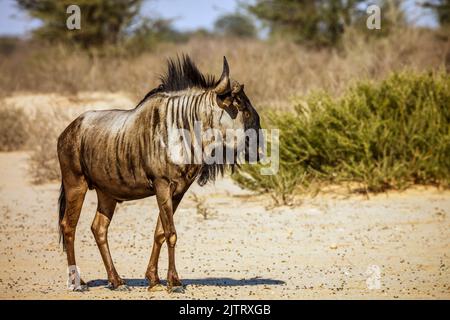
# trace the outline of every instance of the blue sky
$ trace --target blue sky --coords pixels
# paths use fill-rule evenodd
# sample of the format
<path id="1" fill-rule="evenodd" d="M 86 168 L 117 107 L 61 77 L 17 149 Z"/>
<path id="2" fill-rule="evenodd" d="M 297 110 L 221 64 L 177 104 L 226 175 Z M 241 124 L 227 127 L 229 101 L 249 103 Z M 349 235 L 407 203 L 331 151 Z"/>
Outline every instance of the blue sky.
<path id="1" fill-rule="evenodd" d="M 231 0 L 160 0 L 155 1 L 150 1 L 145 3 L 142 9 L 142 14 L 152 16 L 156 15 L 165 18 L 173 18 L 174 27 L 180 30 L 191 30 L 201 28 L 211 28 L 218 16 L 225 13 L 234 12 L 237 7 L 237 1 Z"/>
<path id="2" fill-rule="evenodd" d="M 211 29 L 217 17 L 225 13 L 233 12 L 237 9 L 239 0 L 153 0 L 145 3 L 141 12 L 142 15 L 173 19 L 173 25 L 179 30 L 193 30 L 199 28 L 204 28 Z M 24 35 L 34 28 L 39 25 L 39 21 L 31 19 L 17 8 L 14 0 L 0 0 L 0 35 Z M 423 10 L 419 10 L 415 4 L 416 0 L 407 0 L 406 3 L 408 17 L 417 24 L 422 25 L 435 25 L 434 21 L 429 12 Z"/>
<path id="3" fill-rule="evenodd" d="M 215 19 L 222 14 L 236 11 L 237 5 L 237 1 L 233 0 L 154 0 L 145 2 L 141 11 L 141 15 L 154 16 L 173 19 L 173 25 L 180 30 L 191 30 L 199 28 L 212 28 Z M 39 25 L 39 21 L 33 20 L 18 9 L 14 0 L 0 0 L 0 34 L 19 35 L 23 35 Z"/>

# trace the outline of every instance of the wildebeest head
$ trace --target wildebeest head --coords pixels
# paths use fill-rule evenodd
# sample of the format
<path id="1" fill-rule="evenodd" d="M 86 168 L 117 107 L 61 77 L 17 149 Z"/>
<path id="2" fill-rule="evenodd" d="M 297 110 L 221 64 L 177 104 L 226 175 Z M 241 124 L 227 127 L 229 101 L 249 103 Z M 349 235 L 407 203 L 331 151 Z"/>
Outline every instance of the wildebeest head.
<path id="1" fill-rule="evenodd" d="M 223 72 L 214 89 L 217 104 L 215 112 L 215 127 L 220 129 L 225 140 L 224 144 L 226 149 L 233 149 L 237 155 L 243 152 L 246 161 L 255 161 L 259 160 L 260 156 L 259 148 L 262 141 L 260 141 L 260 117 L 252 105 L 244 90 L 244 85 L 235 80 L 230 77 L 229 64 L 224 56 L 223 68 Z M 230 139 L 230 134 L 234 134 L 234 138 Z"/>

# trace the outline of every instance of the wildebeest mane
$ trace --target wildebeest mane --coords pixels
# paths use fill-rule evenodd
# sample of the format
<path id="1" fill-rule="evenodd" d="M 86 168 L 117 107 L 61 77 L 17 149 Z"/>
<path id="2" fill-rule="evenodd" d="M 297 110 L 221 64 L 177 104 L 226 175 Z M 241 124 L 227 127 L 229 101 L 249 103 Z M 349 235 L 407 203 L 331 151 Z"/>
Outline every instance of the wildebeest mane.
<path id="1" fill-rule="evenodd" d="M 165 92 L 181 91 L 190 88 L 210 89 L 215 87 L 217 82 L 214 76 L 210 75 L 205 75 L 200 72 L 198 68 L 188 55 L 182 53 L 181 57 L 177 56 L 175 59 L 169 58 L 167 61 L 167 70 L 165 74 L 161 75 L 160 80 L 161 82 L 160 89 Z"/>
<path id="2" fill-rule="evenodd" d="M 217 81 L 215 77 L 211 75 L 206 75 L 200 72 L 200 71 L 196 65 L 187 54 L 183 54 L 174 58 L 169 58 L 167 61 L 167 69 L 165 73 L 160 76 L 160 85 L 148 92 L 142 100 L 137 104 L 140 105 L 150 97 L 158 93 L 165 92 L 174 92 L 184 90 L 190 88 L 209 89 L 213 88 L 217 85 Z"/>

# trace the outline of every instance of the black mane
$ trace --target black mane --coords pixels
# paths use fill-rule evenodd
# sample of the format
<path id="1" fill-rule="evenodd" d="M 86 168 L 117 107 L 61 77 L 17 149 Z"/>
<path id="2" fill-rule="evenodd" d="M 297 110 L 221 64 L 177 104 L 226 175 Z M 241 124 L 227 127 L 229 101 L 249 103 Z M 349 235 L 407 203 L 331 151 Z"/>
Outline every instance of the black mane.
<path id="1" fill-rule="evenodd" d="M 210 89 L 216 87 L 216 79 L 210 75 L 205 75 L 201 73 L 195 64 L 188 55 L 183 54 L 182 56 L 175 59 L 168 58 L 167 63 L 167 72 L 160 77 L 161 83 L 159 87 L 161 91 L 168 92 L 179 91 L 191 88 Z"/>
<path id="2" fill-rule="evenodd" d="M 198 68 L 188 55 L 182 53 L 181 57 L 178 56 L 174 59 L 170 57 L 167 61 L 167 69 L 166 73 L 160 76 L 160 85 L 147 93 L 143 99 L 136 105 L 139 106 L 150 97 L 157 93 L 166 92 L 172 92 L 184 90 L 190 88 L 210 89 L 215 87 L 217 85 L 217 81 L 213 75 L 205 75 L 200 72 Z"/>

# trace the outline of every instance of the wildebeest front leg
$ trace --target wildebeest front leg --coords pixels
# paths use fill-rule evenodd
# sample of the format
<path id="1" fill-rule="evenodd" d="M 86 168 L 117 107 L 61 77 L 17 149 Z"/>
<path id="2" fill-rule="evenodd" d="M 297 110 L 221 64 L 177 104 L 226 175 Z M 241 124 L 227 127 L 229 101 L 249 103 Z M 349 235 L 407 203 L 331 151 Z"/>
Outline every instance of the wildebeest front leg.
<path id="1" fill-rule="evenodd" d="M 160 216 L 158 219 L 154 234 L 154 239 L 152 251 L 150 259 L 147 270 L 145 275 L 149 282 L 149 291 L 154 290 L 160 287 L 160 280 L 158 274 L 158 263 L 161 247 L 165 240 L 164 230 L 162 227 Z"/>
<path id="2" fill-rule="evenodd" d="M 162 225 L 160 216 L 158 218 L 157 223 L 154 234 L 154 241 L 151 255 L 149 263 L 147 269 L 146 273 L 146 277 L 149 282 L 149 291 L 157 290 L 161 287 L 160 284 L 160 280 L 158 274 L 158 263 L 161 247 L 165 240 L 165 234 Z M 184 194 L 178 196 L 172 197 L 172 201 L 173 213 L 174 214 Z"/>
<path id="3" fill-rule="evenodd" d="M 182 285 L 178 277 L 175 265 L 175 247 L 177 239 L 177 235 L 173 220 L 174 204 L 172 200 L 173 191 L 173 184 L 166 180 L 162 179 L 155 180 L 156 196 L 160 212 L 159 216 L 164 232 L 165 241 L 167 242 L 168 250 L 168 258 L 169 262 L 167 279 L 169 288 L 180 286 Z"/>
<path id="4" fill-rule="evenodd" d="M 98 208 L 93 222 L 91 228 L 98 246 L 107 272 L 108 280 L 112 288 L 114 289 L 125 283 L 119 276 L 114 266 L 110 252 L 107 238 L 108 228 L 112 219 L 117 202 L 113 199 L 105 195 L 100 191 L 97 190 L 98 202 Z"/>

